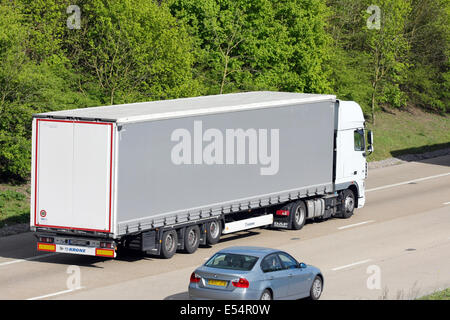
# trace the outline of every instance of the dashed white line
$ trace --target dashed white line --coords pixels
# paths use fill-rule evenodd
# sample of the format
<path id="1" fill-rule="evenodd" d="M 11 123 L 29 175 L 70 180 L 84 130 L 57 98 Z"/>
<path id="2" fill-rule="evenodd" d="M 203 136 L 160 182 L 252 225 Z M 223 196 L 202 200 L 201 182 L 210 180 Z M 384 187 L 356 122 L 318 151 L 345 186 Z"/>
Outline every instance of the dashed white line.
<path id="1" fill-rule="evenodd" d="M 450 175 L 450 172 L 442 174 L 427 177 L 411 180 L 398 183 L 394 184 L 387 185 L 374 188 L 370 189 L 367 189 L 366 192 L 369 192 L 381 190 L 394 187 L 403 185 L 411 183 L 423 181 L 436 178 L 442 177 Z"/>
<path id="2" fill-rule="evenodd" d="M 79 288 L 70 289 L 49 294 L 35 297 L 27 299 L 25 300 L 36 300 L 43 299 L 55 296 L 72 292 L 78 290 L 85 288 L 83 287 L 77 287 Z"/>
<path id="3" fill-rule="evenodd" d="M 338 267 L 331 269 L 332 271 L 336 271 L 340 270 L 354 266 L 366 263 L 372 260 L 370 259 L 365 259 L 367 260 L 360 261 L 350 264 Z"/>
<path id="4" fill-rule="evenodd" d="M 47 254 L 44 254 L 27 258 L 22 259 L 18 259 L 1 263 L 0 262 L 0 266 L 10 265 L 13 264 L 27 261 L 31 261 L 34 260 L 51 256 L 57 255 L 59 253 L 51 253 Z"/>
<path id="5" fill-rule="evenodd" d="M 450 204 L 450 202 L 447 202 L 443 203 L 443 205 L 446 205 Z"/>
<path id="6" fill-rule="evenodd" d="M 353 224 L 340 227 L 336 228 L 340 230 L 349 228 L 362 225 L 365 224 L 374 222 L 374 220 L 369 220 L 367 221 L 366 221 L 358 223 Z"/>

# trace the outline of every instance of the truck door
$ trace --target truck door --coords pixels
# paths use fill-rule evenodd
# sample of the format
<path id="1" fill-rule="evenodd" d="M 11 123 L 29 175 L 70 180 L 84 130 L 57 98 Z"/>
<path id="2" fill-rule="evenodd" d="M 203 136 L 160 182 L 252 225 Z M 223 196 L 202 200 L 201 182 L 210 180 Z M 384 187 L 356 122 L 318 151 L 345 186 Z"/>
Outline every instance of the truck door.
<path id="1" fill-rule="evenodd" d="M 36 119 L 34 131 L 34 168 L 33 172 L 34 192 L 34 224 L 38 226 L 106 232 L 111 232 L 111 208 L 113 123 L 88 122 L 46 119 Z"/>
<path id="2" fill-rule="evenodd" d="M 366 165 L 364 136 L 364 132 L 363 128 L 354 128 L 356 129 L 339 130 L 337 134 L 337 149 L 338 151 L 336 169 L 336 182 L 344 182 L 354 180 L 364 180 L 366 173 Z"/>

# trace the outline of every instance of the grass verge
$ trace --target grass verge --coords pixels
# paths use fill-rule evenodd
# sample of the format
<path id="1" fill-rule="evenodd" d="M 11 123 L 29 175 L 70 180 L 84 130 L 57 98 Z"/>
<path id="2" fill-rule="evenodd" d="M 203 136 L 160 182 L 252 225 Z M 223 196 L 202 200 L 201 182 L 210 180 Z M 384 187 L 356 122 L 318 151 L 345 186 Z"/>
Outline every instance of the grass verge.
<path id="1" fill-rule="evenodd" d="M 376 161 L 407 154 L 422 153 L 450 147 L 450 115 L 441 115 L 425 112 L 417 108 L 409 108 L 405 110 L 388 110 L 385 112 L 380 112 L 376 114 L 376 124 L 367 123 L 367 127 L 374 132 L 374 153 L 368 157 L 368 161 Z"/>
<path id="2" fill-rule="evenodd" d="M 419 300 L 450 300 L 450 288 L 448 288 L 441 291 L 436 292 L 429 295 L 427 295 L 418 299 Z"/>
<path id="3" fill-rule="evenodd" d="M 25 223 L 29 221 L 30 205 L 30 184 L 17 185 L 13 185 L 4 183 L 0 183 L 0 228 L 9 225 L 20 223 Z"/>

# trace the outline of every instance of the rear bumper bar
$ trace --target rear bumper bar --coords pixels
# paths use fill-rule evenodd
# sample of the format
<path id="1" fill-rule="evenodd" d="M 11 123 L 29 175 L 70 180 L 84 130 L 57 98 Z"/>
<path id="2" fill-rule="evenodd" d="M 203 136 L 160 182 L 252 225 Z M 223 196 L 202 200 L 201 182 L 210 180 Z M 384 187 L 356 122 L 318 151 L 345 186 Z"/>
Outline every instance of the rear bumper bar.
<path id="1" fill-rule="evenodd" d="M 37 250 L 39 251 L 54 252 L 74 254 L 82 255 L 97 256 L 113 258 L 117 257 L 116 256 L 116 252 L 114 249 L 110 249 L 90 247 L 79 246 L 69 245 L 64 245 L 48 243 L 43 243 L 37 242 Z"/>
<path id="2" fill-rule="evenodd" d="M 51 234 L 36 234 L 37 240 L 37 250 L 40 251 L 64 253 L 83 255 L 107 257 L 112 258 L 116 258 L 116 244 L 113 240 L 91 238 L 77 237 L 68 237 Z"/>

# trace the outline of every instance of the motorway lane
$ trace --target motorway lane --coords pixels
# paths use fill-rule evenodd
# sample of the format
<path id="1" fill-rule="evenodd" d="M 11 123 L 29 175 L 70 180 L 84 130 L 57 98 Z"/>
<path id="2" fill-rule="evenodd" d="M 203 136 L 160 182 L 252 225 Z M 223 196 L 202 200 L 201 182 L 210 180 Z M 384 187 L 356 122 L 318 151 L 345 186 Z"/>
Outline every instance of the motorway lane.
<path id="1" fill-rule="evenodd" d="M 219 249 L 233 245 L 252 245 L 273 247 L 288 251 L 300 260 L 313 264 L 321 268 L 325 275 L 326 286 L 323 299 L 370 299 L 382 297 L 395 298 L 402 293 L 404 297 L 431 292 L 442 287 L 450 287 L 450 205 L 443 203 L 450 202 L 450 175 L 430 179 L 376 191 L 369 190 L 382 186 L 450 172 L 450 155 L 421 162 L 414 162 L 371 170 L 366 186 L 368 190 L 366 206 L 358 211 L 350 220 L 333 219 L 320 223 L 309 223 L 301 231 L 287 231 L 260 229 L 225 236 L 221 242 L 212 248 L 202 248 L 192 255 L 180 254 L 169 260 L 140 255 L 131 255 L 115 260 L 73 255 L 57 254 L 29 261 L 17 260 L 43 254 L 35 252 L 35 241 L 30 233 L 0 238 L 0 299 L 23 299 L 44 297 L 49 294 L 60 293 L 46 298 L 59 299 L 173 299 L 186 298 L 187 281 L 192 270 Z M 81 271 L 81 289 L 67 293 L 68 267 L 78 265 Z M 368 290 L 366 283 L 368 278 L 367 267 L 372 265 L 378 266 L 381 273 L 381 289 Z M 336 270 L 332 270 L 359 262 L 363 263 Z M 343 229 L 338 228 L 358 224 L 362 224 Z"/>

